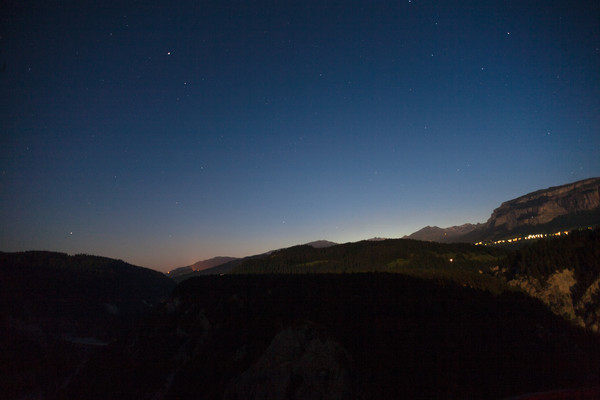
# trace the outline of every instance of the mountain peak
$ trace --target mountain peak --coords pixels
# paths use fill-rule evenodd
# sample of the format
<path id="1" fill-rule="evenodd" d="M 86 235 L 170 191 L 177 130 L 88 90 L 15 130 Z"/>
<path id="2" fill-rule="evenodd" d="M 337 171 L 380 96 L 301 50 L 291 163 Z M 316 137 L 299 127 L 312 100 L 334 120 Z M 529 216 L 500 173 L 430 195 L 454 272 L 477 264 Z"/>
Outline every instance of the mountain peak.
<path id="1" fill-rule="evenodd" d="M 325 248 L 337 245 L 338 243 L 333 242 L 326 240 L 316 240 L 318 241 L 314 241 L 304 244 L 315 248 Z"/>
<path id="2" fill-rule="evenodd" d="M 536 191 L 502 203 L 500 207 L 495 209 L 486 224 L 486 229 L 496 229 L 501 228 L 509 231 L 522 226 L 529 226 L 545 224 L 561 216 L 573 213 L 592 210 L 600 207 L 600 178 L 591 178 L 579 181 Z"/>
<path id="3" fill-rule="evenodd" d="M 471 232 L 483 226 L 483 224 L 479 224 L 465 223 L 465 224 L 443 228 L 436 226 L 427 226 L 403 238 L 427 241 L 432 241 L 445 243 L 458 242 L 462 236 Z"/>
<path id="4" fill-rule="evenodd" d="M 171 270 L 167 274 L 171 277 L 175 277 L 189 274 L 195 271 L 200 271 L 218 266 L 237 259 L 234 257 L 218 256 L 205 260 L 199 261 L 189 266 L 182 267 Z"/>
<path id="5" fill-rule="evenodd" d="M 600 178 L 590 178 L 567 184 L 538 190 L 502 203 L 498 208 L 494 209 L 486 223 L 472 224 L 466 224 L 444 228 L 427 226 L 405 237 L 412 239 L 441 242 L 456 242 L 460 241 L 473 242 L 489 240 L 493 240 L 511 235 L 537 233 L 550 230 L 574 229 L 580 226 L 600 224 Z"/>

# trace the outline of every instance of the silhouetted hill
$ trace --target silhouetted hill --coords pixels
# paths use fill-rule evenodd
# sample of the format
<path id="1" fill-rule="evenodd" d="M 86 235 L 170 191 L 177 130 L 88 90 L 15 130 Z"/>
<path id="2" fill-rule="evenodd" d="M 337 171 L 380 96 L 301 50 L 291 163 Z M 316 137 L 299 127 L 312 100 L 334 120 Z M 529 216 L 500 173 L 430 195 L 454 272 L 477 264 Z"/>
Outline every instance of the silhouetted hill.
<path id="1" fill-rule="evenodd" d="M 36 317 L 86 315 L 107 312 L 111 314 L 135 314 L 150 307 L 166 297 L 175 285 L 161 273 L 153 270 L 135 266 L 122 261 L 98 256 L 82 255 L 71 256 L 61 253 L 34 251 L 16 253 L 0 253 L 0 284 L 2 288 L 2 299 L 6 301 L 2 310 L 14 316 L 29 315 Z"/>
<path id="2" fill-rule="evenodd" d="M 192 269 L 193 266 L 180 268 L 169 272 L 168 276 L 178 283 L 195 276 L 214 275 L 219 275 L 229 273 L 236 268 L 246 260 L 265 257 L 278 250 L 274 250 L 265 253 L 243 258 L 221 257 L 217 257 L 200 263 L 204 266 L 210 265 L 209 267 Z M 337 243 L 325 240 L 317 240 L 304 245 L 315 248 L 325 248 L 337 245 Z"/>
<path id="3" fill-rule="evenodd" d="M 377 241 L 363 241 L 332 246 L 325 248 L 316 248 L 306 245 L 301 245 L 279 250 L 265 255 L 245 259 L 229 272 L 233 274 L 262 274 L 283 273 L 288 274 L 327 273 L 391 272 L 423 277 L 442 277 L 474 286 L 486 287 L 492 290 L 503 290 L 495 286 L 504 284 L 492 275 L 492 268 L 498 265 L 501 259 L 506 256 L 508 250 L 464 243 L 446 244 L 405 239 L 389 239 Z"/>
<path id="4" fill-rule="evenodd" d="M 185 280 L 193 277 L 211 275 L 220 275 L 228 273 L 239 265 L 245 260 L 253 257 L 245 257 L 247 258 L 234 259 L 230 261 L 220 265 L 202 270 L 198 271 L 192 271 L 188 273 L 179 275 L 177 276 L 171 277 L 175 282 L 179 283 Z"/>
<path id="5" fill-rule="evenodd" d="M 402 239 L 392 239 L 374 242 L 370 241 L 343 244 L 320 249 L 305 245 L 282 249 L 269 254 L 241 260 L 229 273 L 234 274 L 282 274 L 384 272 L 390 272 L 432 279 L 443 279 L 467 286 L 499 293 L 517 287 L 547 304 L 552 311 L 570 321 L 595 332 L 600 332 L 600 229 L 573 230 L 570 234 L 530 243 L 519 249 L 456 243 L 449 244 Z"/>
<path id="6" fill-rule="evenodd" d="M 10 363 L 2 362 L 3 368 L 2 375 L 7 381 L 3 398 L 19 397 L 40 390 L 54 390 L 56 385 L 61 385 L 93 352 L 127 334 L 127 330 L 132 328 L 136 319 L 150 312 L 151 308 L 169 295 L 175 285 L 172 281 L 157 271 L 134 266 L 119 260 L 87 255 L 70 256 L 62 253 L 33 251 L 17 253 L 0 253 L 0 352 Z"/>
<path id="7" fill-rule="evenodd" d="M 233 274 L 192 277 L 177 285 L 169 298 L 136 324 L 130 318 L 116 327 L 128 326 L 118 335 L 93 343 L 88 336 L 74 337 L 39 333 L 45 325 L 43 313 L 33 309 L 19 320 L 5 312 L 12 308 L 11 296 L 3 297 L 2 308 L 7 324 L 2 326 L 0 352 L 6 360 L 0 372 L 9 381 L 7 398 L 20 398 L 26 395 L 57 399 L 261 399 L 316 398 L 339 399 L 457 398 L 499 399 L 524 393 L 600 386 L 597 362 L 600 357 L 600 337 L 566 322 L 546 299 L 554 299 L 566 283 L 573 306 L 586 308 L 576 316 L 590 320 L 597 314 L 600 231 L 584 231 L 553 241 L 541 241 L 518 251 L 464 243 L 448 244 L 402 239 L 349 243 L 322 248 L 301 245 L 223 264 Z M 70 276 L 75 269 L 76 282 L 85 283 L 89 274 L 92 281 L 112 276 L 125 263 L 99 257 L 75 256 L 53 253 L 36 253 L 40 269 L 54 270 L 53 276 Z M 48 286 L 77 294 L 47 307 L 60 307 L 82 299 L 84 290 L 65 288 L 68 278 Z M 530 278 L 541 284 L 533 289 L 560 288 L 557 293 L 528 293 L 540 301 L 516 290 L 531 284 Z M 598 389 L 585 389 L 591 399 L 600 394 Z M 18 268 L 26 276 L 35 270 L 30 267 Z M 85 321 L 85 311 L 74 320 Z M 64 332 L 65 326 L 58 324 L 56 332 Z M 42 293 L 49 291 L 38 281 Z M 9 280 L 2 289 L 13 287 Z M 114 299 L 112 294 L 97 299 Z"/>
<path id="8" fill-rule="evenodd" d="M 234 275 L 194 277 L 179 284 L 168 302 L 159 308 L 128 341 L 116 344 L 86 365 L 60 393 L 59 398 L 114 399 L 259 399 L 318 398 L 337 399 L 462 398 L 497 399 L 522 393 L 596 385 L 600 384 L 597 361 L 600 356 L 600 341 L 549 312 L 545 306 L 521 293 L 508 291 L 498 295 L 441 280 L 425 280 L 398 274 L 372 273 L 366 274 L 274 275 Z"/>
<path id="9" fill-rule="evenodd" d="M 311 242 L 305 244 L 307 245 L 316 248 L 323 248 L 330 247 L 336 245 L 337 245 L 337 243 L 325 240 L 319 240 Z"/>
<path id="10" fill-rule="evenodd" d="M 228 257 L 218 256 L 210 259 L 199 261 L 189 266 L 177 268 L 169 271 L 167 274 L 170 278 L 177 280 L 181 280 L 181 277 L 185 277 L 190 274 L 196 271 L 200 271 L 208 269 L 227 263 L 238 259 L 234 257 Z"/>
<path id="11" fill-rule="evenodd" d="M 454 226 L 446 228 L 442 228 L 435 226 L 428 226 L 403 238 L 427 241 L 433 241 L 443 243 L 451 243 L 460 242 L 463 236 L 483 226 L 483 224 L 471 224 L 467 223 L 459 226 Z"/>

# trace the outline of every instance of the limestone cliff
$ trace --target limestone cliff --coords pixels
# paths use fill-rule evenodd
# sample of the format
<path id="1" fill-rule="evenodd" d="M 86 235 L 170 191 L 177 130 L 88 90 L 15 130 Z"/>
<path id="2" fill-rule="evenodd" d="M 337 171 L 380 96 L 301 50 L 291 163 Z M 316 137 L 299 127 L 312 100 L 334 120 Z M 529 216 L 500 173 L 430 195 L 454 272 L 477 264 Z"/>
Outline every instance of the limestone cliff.
<path id="1" fill-rule="evenodd" d="M 587 288 L 583 296 L 579 300 L 573 296 L 573 289 L 578 283 L 573 270 L 567 269 L 556 272 L 548 277 L 544 282 L 531 277 L 519 277 L 508 282 L 510 286 L 518 287 L 531 296 L 540 300 L 548 306 L 552 312 L 582 327 L 584 327 L 596 333 L 600 331 L 600 278 Z"/>
<path id="2" fill-rule="evenodd" d="M 548 223 L 558 217 L 572 213 L 592 210 L 600 207 L 600 178 L 592 178 L 568 184 L 537 191 L 503 203 L 494 211 L 486 224 L 486 230 L 501 229 L 509 231 L 522 226 L 530 226 Z"/>
<path id="3" fill-rule="evenodd" d="M 592 178 L 560 186 L 539 190 L 505 202 L 495 209 L 486 223 L 468 224 L 443 228 L 428 226 L 405 237 L 412 239 L 446 243 L 459 242 L 474 242 L 495 240 L 513 235 L 524 235 L 532 233 L 548 233 L 580 227 L 600 224 L 600 178 Z"/>

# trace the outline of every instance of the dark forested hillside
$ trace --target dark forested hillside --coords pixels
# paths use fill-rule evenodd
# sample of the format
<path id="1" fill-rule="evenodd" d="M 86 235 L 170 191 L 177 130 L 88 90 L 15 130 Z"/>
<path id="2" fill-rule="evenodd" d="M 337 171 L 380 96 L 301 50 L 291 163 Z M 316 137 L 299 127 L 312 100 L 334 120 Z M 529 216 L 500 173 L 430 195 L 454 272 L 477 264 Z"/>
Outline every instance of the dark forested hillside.
<path id="1" fill-rule="evenodd" d="M 298 246 L 240 260 L 227 267 L 231 274 L 193 277 L 177 285 L 166 302 L 158 302 L 172 290 L 174 283 L 164 275 L 108 258 L 44 252 L 0 253 L 1 375 L 5 380 L 3 398 L 104 399 L 261 399 L 313 398 L 344 399 L 449 398 L 503 398 L 531 392 L 599 386 L 600 337 L 592 332 L 600 321 L 599 292 L 600 230 L 586 230 L 512 249 L 464 244 L 445 244 L 402 239 L 350 243 L 323 248 Z M 589 330 L 580 329 L 566 320 L 574 321 Z M 597 389 L 589 389 L 592 397 L 600 394 Z"/>
<path id="2" fill-rule="evenodd" d="M 389 239 L 378 241 L 364 241 L 333 246 L 326 248 L 319 248 L 303 245 L 276 251 L 266 256 L 246 260 L 231 272 L 234 273 L 326 273 L 379 272 L 399 272 L 404 268 L 417 267 L 425 269 L 442 267 L 477 268 L 488 265 L 495 262 L 507 252 L 502 250 L 489 247 L 480 247 L 464 243 L 454 244 L 445 244 L 405 239 Z"/>
<path id="3" fill-rule="evenodd" d="M 502 265 L 506 268 L 509 278 L 514 278 L 520 275 L 532 277 L 540 280 L 544 280 L 554 273 L 566 269 L 571 269 L 575 272 L 575 276 L 579 283 L 580 288 L 589 286 L 600 274 L 600 228 L 593 230 L 576 230 L 565 236 L 539 240 L 508 254 Z"/>
<path id="4" fill-rule="evenodd" d="M 297 246 L 280 250 L 264 256 L 244 260 L 240 265 L 232 270 L 232 274 L 282 273 L 286 274 L 333 273 L 389 272 L 407 274 L 412 276 L 442 278 L 494 291 L 502 290 L 503 282 L 492 276 L 491 269 L 499 265 L 501 259 L 507 255 L 509 250 L 463 243 L 446 244 L 405 239 L 390 239 L 378 241 L 364 241 L 333 246 L 326 248 L 315 248 L 308 246 Z"/>
<path id="5" fill-rule="evenodd" d="M 60 398 L 136 399 L 282 399 L 293 398 L 362 399 L 499 398 L 536 391 L 600 385 L 597 362 L 600 356 L 600 341 L 549 312 L 544 305 L 519 292 L 508 292 L 498 295 L 442 281 L 425 280 L 398 274 L 370 273 L 366 274 L 252 275 L 207 276 L 188 279 L 178 285 L 169 301 L 154 313 L 128 341 L 118 344 L 86 366 L 70 385 L 60 391 Z"/>
<path id="6" fill-rule="evenodd" d="M 32 251 L 19 253 L 0 253 L 0 353 L 2 358 L 0 374 L 4 380 L 2 398 L 18 398 L 35 393 L 49 394 L 65 383 L 70 377 L 90 355 L 126 334 L 138 318 L 150 312 L 152 307 L 168 296 L 175 284 L 159 272 L 131 265 L 119 260 L 101 257 L 84 255 L 71 256 L 61 253 Z"/>
<path id="7" fill-rule="evenodd" d="M 35 318 L 61 317 L 68 318 L 84 316 L 88 318 L 105 313 L 122 315 L 135 314 L 148 308 L 167 296 L 175 284 L 159 272 L 131 265 L 121 261 L 103 257 L 84 255 L 71 256 L 61 253 L 32 251 L 20 253 L 0 253 L 0 283 L 3 315 L 19 317 L 23 316 Z"/>

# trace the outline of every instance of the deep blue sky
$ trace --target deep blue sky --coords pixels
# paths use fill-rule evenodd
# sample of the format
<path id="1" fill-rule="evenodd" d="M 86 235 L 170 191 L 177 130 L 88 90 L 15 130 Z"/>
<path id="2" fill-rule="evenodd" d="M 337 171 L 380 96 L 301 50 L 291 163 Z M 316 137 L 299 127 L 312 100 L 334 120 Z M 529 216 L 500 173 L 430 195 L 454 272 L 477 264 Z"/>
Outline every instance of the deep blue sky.
<path id="1" fill-rule="evenodd" d="M 531 191 L 600 175 L 600 2 L 596 1 L 209 1 L 8 1 L 0 8 L 0 251 L 39 249 L 106 255 L 163 271 L 217 255 L 243 256 L 319 239 L 346 242 L 377 236 L 400 237 L 428 225 L 448 226 L 470 222 L 484 222 L 500 203 Z"/>

